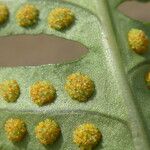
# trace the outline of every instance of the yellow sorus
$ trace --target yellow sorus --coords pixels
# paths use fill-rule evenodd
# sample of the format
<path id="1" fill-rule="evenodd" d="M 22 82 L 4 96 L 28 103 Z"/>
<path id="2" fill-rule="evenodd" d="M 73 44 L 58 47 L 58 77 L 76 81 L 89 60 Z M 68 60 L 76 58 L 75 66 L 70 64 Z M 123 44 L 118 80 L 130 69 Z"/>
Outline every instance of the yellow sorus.
<path id="1" fill-rule="evenodd" d="M 0 24 L 4 24 L 8 19 L 9 13 L 7 6 L 3 4 L 0 4 Z"/>
<path id="2" fill-rule="evenodd" d="M 78 127 L 77 127 L 73 133 L 73 139 L 74 143 L 78 145 L 79 146 L 81 150 L 92 150 L 93 147 L 96 146 L 101 139 L 102 137 L 101 132 L 96 128 L 94 124 L 88 123 L 84 123 L 86 124 L 83 124 Z"/>
<path id="3" fill-rule="evenodd" d="M 17 12 L 16 16 L 17 22 L 20 26 L 25 27 L 31 26 L 35 24 L 36 22 L 37 24 L 39 13 L 38 9 L 33 5 L 29 4 L 25 4 L 27 5 L 22 6 Z"/>
<path id="4" fill-rule="evenodd" d="M 26 125 L 24 121 L 20 119 L 16 119 L 10 118 L 12 119 L 7 120 L 5 124 L 5 128 L 6 134 L 9 140 L 15 142 L 17 142 L 22 141 L 25 136 L 27 132 L 27 130 Z"/>
<path id="5" fill-rule="evenodd" d="M 40 106 L 41 106 L 48 103 L 52 102 L 55 98 L 56 94 L 56 90 L 52 84 L 50 82 L 46 81 L 39 81 L 35 83 L 30 87 L 30 95 L 31 97 L 33 102 Z"/>
<path id="6" fill-rule="evenodd" d="M 36 138 L 40 141 L 40 143 L 45 145 L 52 144 L 56 141 L 60 134 L 61 130 L 59 126 L 55 121 L 50 119 L 47 119 L 43 121 L 38 124 L 35 129 Z"/>
<path id="7" fill-rule="evenodd" d="M 149 71 L 146 75 L 145 80 L 148 88 L 150 88 L 150 73 Z"/>
<path id="8" fill-rule="evenodd" d="M 18 84 L 16 80 L 7 80 L 3 82 L 0 84 L 0 94 L 3 98 L 5 100 L 8 102 L 15 102 L 18 98 L 20 94 L 20 89 Z"/>
<path id="9" fill-rule="evenodd" d="M 136 53 L 141 54 L 147 51 L 149 42 L 148 38 L 144 31 L 137 29 L 131 29 L 128 33 L 128 41 L 130 46 Z"/>
<path id="10" fill-rule="evenodd" d="M 83 101 L 87 101 L 89 97 L 91 97 L 94 92 L 95 88 L 94 82 L 86 75 L 79 73 L 75 73 L 70 75 L 67 77 L 66 85 L 65 83 L 65 89 L 71 98 L 82 102 Z"/>
<path id="11" fill-rule="evenodd" d="M 48 23 L 51 28 L 58 30 L 62 30 L 68 27 L 73 23 L 75 18 L 73 12 L 68 8 L 55 8 L 55 9 L 51 11 L 48 17 Z"/>

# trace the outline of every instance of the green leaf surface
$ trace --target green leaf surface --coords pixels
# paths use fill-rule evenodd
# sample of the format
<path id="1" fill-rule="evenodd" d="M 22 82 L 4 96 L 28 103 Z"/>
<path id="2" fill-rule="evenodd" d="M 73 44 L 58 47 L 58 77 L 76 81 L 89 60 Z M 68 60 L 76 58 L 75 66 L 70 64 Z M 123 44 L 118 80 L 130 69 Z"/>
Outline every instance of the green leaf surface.
<path id="1" fill-rule="evenodd" d="M 63 0 L 13 0 L 15 1 L 5 0 L 5 3 L 9 6 L 10 16 L 9 22 L 0 28 L 0 36 L 7 36 L 23 34 L 33 34 L 31 35 L 42 34 L 53 35 L 70 40 L 76 41 L 81 43 L 89 49 L 89 53 L 88 53 L 80 59 L 69 63 L 53 64 L 38 66 L 14 67 L 15 68 L 6 67 L 0 68 L 0 81 L 7 79 L 16 79 L 20 86 L 21 94 L 16 103 L 8 103 L 1 99 L 0 104 L 0 150 L 76 150 L 79 148 L 72 142 L 72 132 L 76 126 L 86 122 L 92 122 L 101 130 L 103 137 L 103 141 L 94 149 L 101 150 L 134 150 L 135 148 L 138 150 L 149 150 L 149 139 L 147 134 L 149 131 L 148 126 L 150 122 L 148 108 L 150 105 L 147 98 L 150 94 L 144 87 L 142 79 L 143 69 L 144 67 L 144 72 L 148 67 L 144 66 L 140 69 L 136 66 L 149 60 L 148 55 L 140 56 L 132 52 L 128 46 L 127 39 L 127 33 L 130 28 L 139 27 L 145 30 L 150 35 L 149 26 L 130 19 L 117 11 L 117 6 L 123 1 L 119 0 L 91 0 Z M 93 97 L 86 103 L 80 103 L 71 99 L 66 93 L 64 89 L 64 84 L 68 75 L 78 71 L 83 72 L 91 77 L 94 82 L 96 87 L 96 91 Z M 29 96 L 29 88 L 36 80 L 50 80 L 54 85 L 57 91 L 57 98 L 53 103 L 42 107 L 35 105 L 31 100 Z M 62 133 L 61 137 L 55 144 L 48 146 L 41 145 L 35 137 L 34 129 L 36 124 L 46 118 L 53 118 L 58 122 L 61 127 Z M 75 23 L 68 30 L 62 31 L 56 31 L 48 27 L 47 21 L 47 17 L 50 11 L 57 7 L 67 7 L 72 9 L 76 17 Z M 11 117 L 16 117 L 24 119 L 27 125 L 28 130 L 28 134 L 25 140 L 19 144 L 8 141 L 4 131 L 4 122 Z M 26 29 L 18 26 L 15 19 L 16 12 L 20 6 L 25 3 L 34 3 L 40 11 L 39 21 L 38 24 L 31 28 Z M 141 72 L 140 76 L 136 76 L 140 72 Z M 137 91 L 141 89 L 141 94 Z M 144 100 L 146 105 L 142 105 Z M 143 110 L 146 106 L 147 111 Z M 141 96 L 143 99 L 138 100 Z"/>

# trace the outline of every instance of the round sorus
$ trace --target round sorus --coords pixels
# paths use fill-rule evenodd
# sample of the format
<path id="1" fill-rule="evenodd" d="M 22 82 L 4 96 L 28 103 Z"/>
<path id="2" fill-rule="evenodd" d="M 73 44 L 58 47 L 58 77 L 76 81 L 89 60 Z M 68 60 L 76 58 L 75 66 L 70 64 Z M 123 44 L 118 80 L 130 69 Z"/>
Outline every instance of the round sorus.
<path id="1" fill-rule="evenodd" d="M 43 121 L 38 124 L 35 129 L 36 138 L 40 141 L 40 143 L 45 145 L 52 144 L 57 140 L 60 135 L 61 131 L 60 127 L 59 126 L 55 121 L 50 119 L 47 119 Z"/>
<path id="2" fill-rule="evenodd" d="M 128 33 L 128 41 L 130 46 L 136 53 L 141 54 L 147 51 L 149 42 L 148 38 L 144 31 L 137 29 L 131 29 Z"/>
<path id="3" fill-rule="evenodd" d="M 50 82 L 46 81 L 39 81 L 35 83 L 30 87 L 30 95 L 33 102 L 40 106 L 42 106 L 43 105 L 51 102 L 55 99 L 56 95 L 56 90 L 52 84 Z"/>
<path id="4" fill-rule="evenodd" d="M 20 119 L 16 119 L 10 118 L 12 119 L 7 120 L 5 124 L 5 128 L 6 134 L 9 140 L 14 142 L 18 142 L 23 140 L 27 132 L 27 130 L 26 125 L 24 121 Z"/>
<path id="5" fill-rule="evenodd" d="M 86 75 L 79 73 L 75 73 L 70 75 L 67 77 L 66 85 L 65 83 L 65 89 L 71 98 L 82 102 L 83 101 L 87 101 L 89 97 L 91 97 L 94 92 L 95 88 L 94 82 Z"/>
<path id="6" fill-rule="evenodd" d="M 1 83 L 0 84 L 0 94 L 3 98 L 5 100 L 8 102 L 15 102 L 18 98 L 20 94 L 20 89 L 18 84 L 16 80 L 7 80 Z"/>
<path id="7" fill-rule="evenodd" d="M 74 143 L 78 145 L 81 149 L 82 150 L 92 150 L 93 147 L 96 146 L 101 139 L 102 137 L 101 132 L 96 128 L 94 124 L 88 123 L 84 123 L 86 124 L 83 124 L 76 128 L 74 132 L 73 133 L 73 139 Z"/>
<path id="8" fill-rule="evenodd" d="M 73 12 L 68 8 L 55 8 L 55 9 L 51 11 L 48 17 L 48 23 L 51 28 L 58 30 L 62 30 L 68 27 L 74 22 L 75 18 Z"/>
<path id="9" fill-rule="evenodd" d="M 34 25 L 36 22 L 37 24 L 39 14 L 39 10 L 33 5 L 29 4 L 25 4 L 27 5 L 22 6 L 17 12 L 16 16 L 17 22 L 20 26 L 24 27 L 28 27 Z"/>
<path id="10" fill-rule="evenodd" d="M 3 4 L 0 4 L 0 24 L 4 24 L 8 19 L 9 13 L 7 6 Z"/>
<path id="11" fill-rule="evenodd" d="M 149 89 L 150 87 L 150 72 L 148 72 L 145 77 L 146 84 Z"/>

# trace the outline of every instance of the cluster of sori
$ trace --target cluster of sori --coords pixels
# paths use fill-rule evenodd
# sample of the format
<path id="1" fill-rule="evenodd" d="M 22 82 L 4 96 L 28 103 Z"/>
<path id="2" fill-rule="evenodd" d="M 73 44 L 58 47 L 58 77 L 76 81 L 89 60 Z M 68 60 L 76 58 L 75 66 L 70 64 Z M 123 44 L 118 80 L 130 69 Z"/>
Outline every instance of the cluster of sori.
<path id="1" fill-rule="evenodd" d="M 88 100 L 93 94 L 95 90 L 95 86 L 93 81 L 86 75 L 79 72 L 69 75 L 67 78 L 64 88 L 68 94 L 71 98 L 80 102 L 84 102 Z M 34 103 L 40 106 L 53 102 L 56 97 L 56 90 L 52 83 L 51 82 L 46 80 L 41 80 L 43 81 L 38 81 L 31 85 L 29 89 L 29 93 L 31 98 Z M 0 84 L 0 95 L 5 101 L 10 102 L 16 102 L 20 95 L 20 89 L 19 85 L 16 80 L 6 80 L 1 83 Z"/>
<path id="2" fill-rule="evenodd" d="M 100 131 L 94 124 L 90 123 L 86 123 L 79 125 L 73 132 L 72 138 L 73 136 L 73 142 L 78 145 L 81 149 L 81 150 L 85 149 L 90 150 L 98 144 L 102 138 L 102 135 Z M 35 136 L 41 144 L 46 145 L 52 144 L 57 140 L 58 140 L 61 134 L 61 129 L 57 122 L 56 122 L 52 119 L 45 119 L 37 124 L 34 130 Z M 16 118 L 11 118 L 6 121 L 4 128 L 8 139 L 13 142 L 18 142 L 23 141 L 28 132 L 27 126 L 23 119 Z"/>
<path id="3" fill-rule="evenodd" d="M 61 30 L 65 29 L 71 25 L 74 22 L 75 18 L 74 13 L 68 8 L 63 8 L 59 7 L 52 10 L 51 11 L 48 15 L 47 19 L 48 23 L 48 26 L 56 30 Z M 35 5 L 31 4 L 24 4 L 16 13 L 16 21 L 19 26 L 24 27 L 30 27 L 36 24 L 40 20 L 39 17 L 39 10 Z M 7 22 L 10 13 L 8 7 L 4 4 L 0 4 L 0 23 L 1 25 Z"/>

